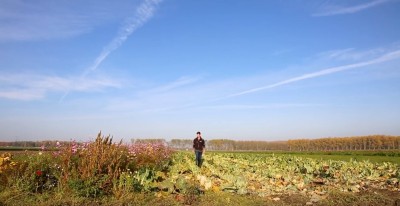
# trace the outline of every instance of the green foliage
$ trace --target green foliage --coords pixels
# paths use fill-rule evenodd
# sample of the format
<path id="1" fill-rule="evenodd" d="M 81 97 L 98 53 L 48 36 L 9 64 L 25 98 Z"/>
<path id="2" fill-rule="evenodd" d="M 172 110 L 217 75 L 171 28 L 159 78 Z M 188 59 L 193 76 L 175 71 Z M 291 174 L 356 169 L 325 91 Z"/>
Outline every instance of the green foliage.
<path id="1" fill-rule="evenodd" d="M 131 151 L 138 151 L 134 145 L 130 147 L 121 143 L 113 143 L 111 136 L 103 137 L 100 132 L 95 141 L 87 143 L 78 143 L 73 141 L 66 145 L 58 145 L 49 151 L 29 152 L 20 153 L 18 158 L 14 162 L 10 160 L 12 156 L 1 158 L 0 177 L 3 185 L 17 188 L 22 191 L 41 193 L 51 191 L 55 189 L 59 192 L 65 192 L 73 194 L 80 197 L 99 197 L 107 195 L 114 195 L 117 197 L 132 191 L 149 191 L 152 187 L 150 184 L 156 176 L 157 171 L 163 169 L 168 168 L 171 150 L 164 146 L 150 144 L 146 144 L 146 148 L 133 156 Z M 16 179 L 12 182 L 8 180 Z"/>
<path id="2" fill-rule="evenodd" d="M 68 181 L 68 186 L 73 190 L 76 195 L 83 197 L 89 197 L 94 198 L 102 196 L 107 192 L 108 192 L 107 188 L 103 187 L 108 178 L 107 175 L 103 175 L 105 176 L 100 176 L 95 178 L 91 178 L 83 180 L 77 179 L 72 179 Z"/>
<path id="3" fill-rule="evenodd" d="M 8 183 L 8 179 L 12 174 L 14 169 L 18 166 L 16 162 L 12 161 L 12 155 L 9 153 L 5 153 L 0 155 L 0 191 L 3 190 Z"/>
<path id="4" fill-rule="evenodd" d="M 352 192 L 357 192 L 370 188 L 385 189 L 397 191 L 400 190 L 399 183 L 399 173 L 400 169 L 396 164 L 388 163 L 372 163 L 368 161 L 355 161 L 357 160 L 345 161 L 319 160 L 288 155 L 277 155 L 267 156 L 260 154 L 224 153 L 215 153 L 209 154 L 201 169 L 195 167 L 192 159 L 193 154 L 189 153 L 181 153 L 174 156 L 174 163 L 171 168 L 165 181 L 173 183 L 175 188 L 184 190 L 185 186 L 178 182 L 183 179 L 191 180 L 197 183 L 202 190 L 223 191 L 231 192 L 239 194 L 253 194 L 261 196 L 267 196 L 277 194 L 290 194 L 294 192 L 302 193 L 303 192 L 307 193 L 316 191 L 324 193 L 332 189 L 341 191 Z M 169 184 L 160 184 L 164 186 Z"/>
<path id="5" fill-rule="evenodd" d="M 51 154 L 42 152 L 31 153 L 27 154 L 23 160 L 18 160 L 16 157 L 16 165 L 13 170 L 8 177 L 9 186 L 13 186 L 17 188 L 22 191 L 33 192 L 37 192 L 41 193 L 44 190 L 51 190 L 58 186 L 58 181 L 54 175 L 60 170 L 57 167 Z M 11 183 L 10 180 L 14 180 Z"/>
<path id="6" fill-rule="evenodd" d="M 86 199 L 99 200 L 103 204 L 108 201 L 121 205 L 128 200 L 143 205 L 150 203 L 154 205 L 159 205 L 155 199 L 169 205 L 177 204 L 190 205 L 194 204 L 205 205 L 209 203 L 213 205 L 239 204 L 257 204 L 263 200 L 269 203 L 274 202 L 276 197 L 300 195 L 308 201 L 332 204 L 324 200 L 331 191 L 339 191 L 342 196 L 348 198 L 343 202 L 351 204 L 356 201 L 353 194 L 370 191 L 372 189 L 396 192 L 400 191 L 400 169 L 397 164 L 382 162 L 360 161 L 360 154 L 348 161 L 340 161 L 318 158 L 310 158 L 297 154 L 249 153 L 208 153 L 204 156 L 204 162 L 202 168 L 196 167 L 193 153 L 185 152 L 173 152 L 161 144 L 136 144 L 129 146 L 118 143 L 113 143 L 111 136 L 103 137 L 100 133 L 95 141 L 84 144 L 73 142 L 51 151 L 46 151 L 21 153 L 18 158 L 7 155 L 1 156 L 0 173 L 3 189 L 0 193 L 1 204 L 9 204 L 21 198 L 22 203 L 25 197 L 27 204 L 40 203 L 44 205 L 48 204 L 52 198 L 61 205 L 83 205 L 88 204 Z M 214 203 L 208 198 L 214 197 L 226 200 L 217 199 Z M 12 193 L 19 194 L 18 198 L 11 196 Z M 70 200 L 63 200 L 63 197 L 70 197 Z M 345 155 L 348 159 L 353 156 Z M 138 200 L 135 195 L 142 198 Z M 253 202 L 252 198 L 258 200 Z"/>

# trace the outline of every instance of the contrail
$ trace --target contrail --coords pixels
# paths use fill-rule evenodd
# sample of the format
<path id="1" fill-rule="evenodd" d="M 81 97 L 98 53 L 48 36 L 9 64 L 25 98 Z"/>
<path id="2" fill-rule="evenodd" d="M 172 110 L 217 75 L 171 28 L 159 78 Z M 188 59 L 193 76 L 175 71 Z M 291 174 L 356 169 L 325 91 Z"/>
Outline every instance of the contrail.
<path id="1" fill-rule="evenodd" d="M 84 71 L 80 77 L 83 79 L 90 73 L 96 70 L 101 63 L 107 58 L 109 54 L 121 46 L 131 34 L 153 17 L 157 5 L 163 1 L 161 0 L 146 0 L 142 2 L 136 10 L 134 16 L 131 18 L 127 19 L 126 23 L 121 27 L 118 33 L 114 39 L 108 44 L 98 56 L 90 67 Z M 70 90 L 67 90 L 65 94 L 61 97 L 60 102 L 62 102 L 65 97 L 69 94 Z"/>
<path id="2" fill-rule="evenodd" d="M 311 15 L 314 16 L 330 16 L 344 14 L 350 14 L 354 13 L 370 8 L 378 5 L 384 3 L 391 1 L 389 0 L 373 0 L 375 1 L 371 1 L 364 4 L 353 6 L 342 8 L 335 9 L 328 11 L 323 12 Z"/>
<path id="3" fill-rule="evenodd" d="M 96 70 L 99 65 L 105 60 L 110 53 L 120 47 L 125 40 L 136 30 L 150 19 L 154 14 L 156 7 L 162 0 L 145 0 L 136 10 L 135 15 L 131 18 L 127 20 L 125 25 L 121 28 L 117 36 L 107 45 L 96 59 L 91 67 L 87 71 L 87 73 Z"/>
<path id="4" fill-rule="evenodd" d="M 331 74 L 343 71 L 357 68 L 371 65 L 389 61 L 392 60 L 400 58 L 400 50 L 396 50 L 396 51 L 388 53 L 372 60 L 358 63 L 341 66 L 325 69 L 317 72 L 305 74 L 297 77 L 292 78 L 273 84 L 261 87 L 251 89 L 230 95 L 225 98 L 227 98 L 239 96 L 256 92 L 280 86 L 303 80 L 314 78 Z"/>

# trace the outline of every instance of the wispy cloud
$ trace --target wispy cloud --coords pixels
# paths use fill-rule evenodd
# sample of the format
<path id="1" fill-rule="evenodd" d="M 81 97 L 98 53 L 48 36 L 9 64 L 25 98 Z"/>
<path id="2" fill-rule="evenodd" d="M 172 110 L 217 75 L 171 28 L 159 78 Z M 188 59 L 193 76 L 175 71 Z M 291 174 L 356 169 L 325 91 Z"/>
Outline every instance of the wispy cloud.
<path id="1" fill-rule="evenodd" d="M 43 90 L 39 89 L 20 89 L 14 88 L 12 89 L 4 89 L 0 90 L 0 98 L 10 99 L 17 100 L 32 100 L 39 99 L 43 98 L 45 92 Z"/>
<path id="2" fill-rule="evenodd" d="M 148 82 L 137 90 L 131 90 L 127 94 L 111 99 L 105 109 L 110 111 L 144 113 L 169 113 L 189 111 L 195 110 L 198 111 L 210 109 L 221 110 L 258 110 L 273 108 L 306 107 L 321 106 L 312 102 L 298 103 L 289 102 L 278 104 L 267 104 L 271 101 L 275 101 L 274 97 L 265 102 L 265 99 L 260 100 L 256 97 L 255 102 L 249 103 L 255 97 L 250 97 L 250 99 L 234 99 L 234 97 L 261 91 L 288 84 L 332 74 L 352 69 L 360 68 L 396 59 L 400 59 L 400 50 L 385 48 L 377 48 L 366 50 L 359 50 L 352 48 L 345 48 L 347 49 L 333 50 L 319 53 L 308 59 L 306 65 L 299 65 L 294 69 L 283 69 L 290 71 L 270 73 L 263 75 L 255 75 L 235 77 L 231 77 L 216 80 L 206 79 L 206 81 L 198 77 L 187 76 L 179 78 L 169 83 L 149 86 Z M 352 64 L 341 64 L 344 66 L 332 67 L 315 72 L 311 72 L 292 78 L 288 78 L 288 75 L 299 70 L 308 70 L 309 66 L 321 68 L 328 63 L 331 65 L 343 61 L 337 61 L 345 58 L 346 62 L 351 60 Z M 277 79 L 287 78 L 286 80 L 264 86 L 265 82 L 272 82 Z"/>
<path id="3" fill-rule="evenodd" d="M 119 98 L 113 101 L 107 108 L 107 109 L 115 111 L 128 110 L 140 110 L 144 112 L 164 111 L 179 106 L 190 104 L 196 99 L 196 95 L 199 95 L 199 91 L 198 84 L 196 84 L 200 78 L 198 77 L 194 77 L 184 76 L 166 84 L 160 85 L 155 86 L 151 88 L 140 89 L 139 91 L 131 91 L 129 95 L 126 95 L 123 99 Z"/>
<path id="4" fill-rule="evenodd" d="M 95 77 L 83 79 L 74 77 L 65 78 L 56 76 L 31 75 L 25 74 L 23 75 L 19 74 L 1 74 L 0 81 L 1 88 L 0 91 L 0 98 L 12 99 L 17 100 L 33 100 L 45 98 L 47 93 L 54 92 L 63 92 L 67 91 L 88 92 L 100 91 L 106 88 L 118 88 L 121 86 L 119 82 L 115 80 L 109 78 L 99 77 Z"/>
<path id="5" fill-rule="evenodd" d="M 332 61 L 330 60 L 347 61 L 359 61 L 365 59 L 370 59 L 378 56 L 388 51 L 386 50 L 388 49 L 380 48 L 371 49 L 369 50 L 359 51 L 354 48 L 347 48 L 345 49 L 333 50 L 322 52 L 316 55 L 318 59 Z"/>
<path id="6" fill-rule="evenodd" d="M 363 67 L 380 63 L 400 58 L 400 50 L 398 50 L 388 53 L 387 53 L 377 58 L 367 61 L 335 67 L 330 68 L 322 70 L 317 72 L 309 73 L 299 76 L 282 81 L 272 84 L 243 91 L 241 92 L 235 93 L 228 96 L 225 98 L 229 98 L 239 96 L 256 92 L 269 89 L 288 84 L 304 80 L 318 77 L 328 75 L 347 70 Z"/>
<path id="7" fill-rule="evenodd" d="M 155 88 L 149 90 L 144 93 L 158 93 L 167 92 L 171 90 L 176 89 L 180 87 L 187 86 L 187 85 L 192 84 L 198 81 L 201 78 L 196 77 L 192 77 L 184 76 L 185 77 L 180 77 L 180 78 L 172 82 L 170 82 L 164 85 L 159 86 Z"/>
<path id="8" fill-rule="evenodd" d="M 0 14 L 0 30 L 2 31 L 0 34 L 0 41 L 19 41 L 38 40 L 60 38 L 68 37 L 78 35 L 90 31 L 97 18 L 97 15 L 88 16 L 75 11 L 66 9 L 68 6 L 60 2 L 59 6 L 53 6 L 47 2 L 13 1 L 6 1 L 1 1 Z"/>
<path id="9" fill-rule="evenodd" d="M 294 103 L 282 103 L 280 104 L 267 104 L 261 105 L 241 104 L 229 104 L 223 105 L 203 106 L 198 107 L 198 109 L 203 109 L 228 110 L 250 110 L 269 109 L 288 108 L 308 107 L 325 106 L 321 104 L 314 104 Z"/>
<path id="10" fill-rule="evenodd" d="M 130 8 L 135 8 L 137 2 L 122 0 L 116 4 L 109 1 L 104 1 L 88 0 L 84 2 L 70 1 L 33 1 L 11 0 L 2 0 L 0 8 L 0 42 L 21 41 L 32 41 L 52 39 L 67 38 L 77 36 L 94 30 L 97 26 L 117 20 L 122 19 L 132 12 Z"/>
<path id="11" fill-rule="evenodd" d="M 351 14 L 365 10 L 379 5 L 391 1 L 389 0 L 374 0 L 369 2 L 357 5 L 349 6 L 345 7 L 333 5 L 324 6 L 324 8 L 320 9 L 323 11 L 314 14 L 311 16 L 329 16 L 345 14 Z"/>
<path id="12" fill-rule="evenodd" d="M 343 56 L 347 56 L 348 53 L 354 51 L 354 48 L 347 48 L 345 49 L 334 50 L 326 51 L 322 52 L 318 54 L 318 56 L 329 59 L 337 59 L 339 56 L 339 58 Z"/>

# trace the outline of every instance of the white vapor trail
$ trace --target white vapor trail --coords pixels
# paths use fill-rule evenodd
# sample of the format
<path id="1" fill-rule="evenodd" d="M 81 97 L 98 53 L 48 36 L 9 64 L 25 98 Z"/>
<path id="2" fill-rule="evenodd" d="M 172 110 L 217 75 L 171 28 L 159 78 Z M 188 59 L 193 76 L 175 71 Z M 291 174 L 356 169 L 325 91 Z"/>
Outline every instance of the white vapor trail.
<path id="1" fill-rule="evenodd" d="M 96 70 L 101 63 L 107 58 L 109 54 L 121 46 L 131 34 L 153 17 L 156 7 L 163 0 L 144 0 L 139 6 L 136 10 L 134 16 L 131 18 L 127 19 L 126 23 L 121 27 L 118 33 L 114 39 L 108 44 L 98 56 L 90 67 L 83 72 L 81 76 L 81 79 L 85 78 L 88 74 Z M 60 100 L 60 103 L 68 95 L 70 91 L 67 91 Z"/>
<path id="2" fill-rule="evenodd" d="M 321 13 L 313 14 L 313 16 L 328 16 L 344 14 L 350 14 L 358 12 L 378 5 L 389 1 L 391 0 L 373 0 L 375 1 L 368 2 L 364 4 L 348 7 L 336 9 L 328 11 L 323 12 Z"/>
<path id="3" fill-rule="evenodd" d="M 292 78 L 273 84 L 261 87 L 251 89 L 230 95 L 225 98 L 227 98 L 239 96 L 256 92 L 268 89 L 274 88 L 279 86 L 284 85 L 303 80 L 314 78 L 331 74 L 343 71 L 357 68 L 371 65 L 389 61 L 392 60 L 400 58 L 400 50 L 397 50 L 383 55 L 377 58 L 371 60 L 358 63 L 341 66 L 329 68 L 316 72 L 306 74 L 296 77 Z"/>
<path id="4" fill-rule="evenodd" d="M 136 10 L 135 14 L 132 18 L 128 19 L 126 23 L 120 30 L 117 36 L 107 45 L 96 59 L 93 64 L 84 74 L 85 75 L 90 72 L 96 70 L 99 65 L 105 60 L 110 53 L 120 47 L 125 40 L 136 30 L 150 19 L 154 14 L 156 7 L 162 0 L 145 0 Z"/>

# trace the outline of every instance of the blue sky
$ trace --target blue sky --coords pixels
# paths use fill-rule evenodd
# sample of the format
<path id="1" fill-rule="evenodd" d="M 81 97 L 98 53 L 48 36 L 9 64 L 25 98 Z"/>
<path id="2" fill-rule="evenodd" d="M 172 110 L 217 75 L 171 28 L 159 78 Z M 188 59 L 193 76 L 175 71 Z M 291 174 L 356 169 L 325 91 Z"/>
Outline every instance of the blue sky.
<path id="1" fill-rule="evenodd" d="M 50 139 L 67 140 L 71 139 L 86 140 L 95 137 L 98 131 L 126 140 L 133 138 L 192 138 L 199 129 L 206 139 L 225 138 L 241 140 L 275 140 L 379 134 L 400 135 L 400 1 L 396 0 L 346 0 L 238 1 L 207 0 L 199 1 L 166 0 L 76 1 L 65 0 L 48 1 L 0 0 L 0 140 L 41 140 Z"/>

